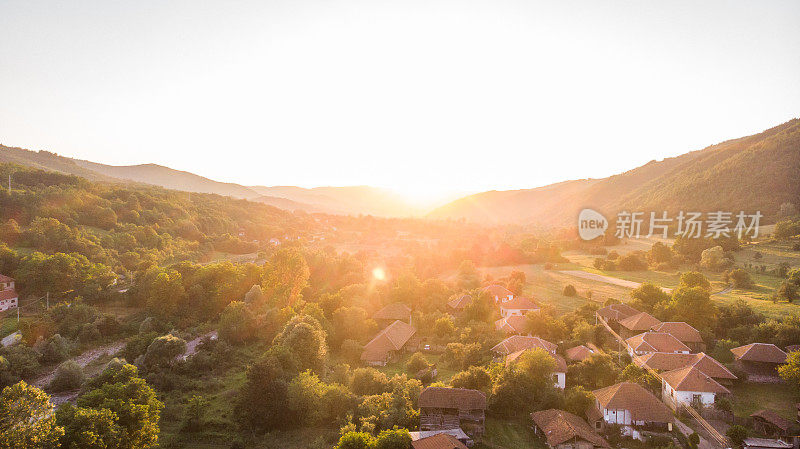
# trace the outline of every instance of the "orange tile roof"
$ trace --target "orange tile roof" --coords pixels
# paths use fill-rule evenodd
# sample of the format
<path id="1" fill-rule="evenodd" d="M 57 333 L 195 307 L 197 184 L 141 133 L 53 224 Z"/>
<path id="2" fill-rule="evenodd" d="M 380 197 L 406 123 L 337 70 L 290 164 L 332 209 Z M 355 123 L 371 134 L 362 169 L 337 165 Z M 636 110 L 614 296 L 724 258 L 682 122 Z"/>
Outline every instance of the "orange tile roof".
<path id="1" fill-rule="evenodd" d="M 504 302 L 500 302 L 500 308 L 508 310 L 512 309 L 525 310 L 537 310 L 541 308 L 531 300 L 527 298 L 519 296 Z"/>
<path id="2" fill-rule="evenodd" d="M 704 353 L 692 354 L 684 354 L 656 352 L 634 358 L 634 363 L 639 366 L 645 365 L 657 371 L 669 371 L 689 366 L 694 366 L 711 378 L 733 380 L 738 379 L 734 374 L 718 361 Z"/>
<path id="3" fill-rule="evenodd" d="M 482 291 L 488 293 L 490 296 L 500 298 L 505 298 L 509 296 L 513 296 L 513 293 L 505 287 L 498 284 L 494 284 L 484 287 Z"/>
<path id="4" fill-rule="evenodd" d="M 731 393 L 727 389 L 695 367 L 691 366 L 690 366 L 666 372 L 661 375 L 662 380 L 669 385 L 676 391 L 717 393 Z"/>
<path id="5" fill-rule="evenodd" d="M 514 335 L 505 339 L 493 347 L 491 351 L 506 355 L 524 349 L 528 349 L 538 347 L 544 349 L 550 353 L 554 353 L 558 346 L 539 337 L 537 337 Z"/>
<path id="6" fill-rule="evenodd" d="M 13 289 L 8 289 L 0 291 L 0 300 L 7 300 L 15 298 L 18 298 L 18 294 L 16 293 L 15 289 L 11 288 Z"/>
<path id="7" fill-rule="evenodd" d="M 760 410 L 750 415 L 750 417 L 755 418 L 759 418 L 775 426 L 784 431 L 788 431 L 792 426 L 792 422 L 780 416 L 773 411 L 769 410 Z"/>
<path id="8" fill-rule="evenodd" d="M 370 361 L 383 361 L 390 351 L 396 351 L 402 348 L 415 333 L 416 329 L 412 326 L 399 320 L 392 323 L 377 334 L 370 342 L 365 345 L 364 350 L 361 356 L 361 360 Z"/>
<path id="9" fill-rule="evenodd" d="M 460 296 L 449 301 L 448 304 L 451 308 L 458 310 L 462 310 L 472 302 L 472 298 L 469 294 L 465 294 Z"/>
<path id="10" fill-rule="evenodd" d="M 690 350 L 686 345 L 682 343 L 670 334 L 666 333 L 650 332 L 645 332 L 629 338 L 625 341 L 635 352 L 677 352 L 684 351 L 689 352 Z"/>
<path id="11" fill-rule="evenodd" d="M 674 417 L 669 409 L 651 393 L 638 384 L 627 382 L 623 382 L 612 386 L 592 391 L 598 402 L 603 409 L 624 410 L 628 410 L 633 420 L 639 421 L 665 423 L 674 421 Z"/>
<path id="12" fill-rule="evenodd" d="M 567 373 L 567 366 L 566 362 L 564 358 L 557 354 L 547 353 L 555 360 L 556 364 L 553 372 L 562 373 Z M 507 355 L 505 359 L 505 365 L 508 366 L 514 362 L 515 362 L 524 352 L 534 350 L 530 348 L 528 349 L 523 349 Z"/>
<path id="13" fill-rule="evenodd" d="M 567 358 L 574 361 L 581 361 L 593 354 L 593 351 L 589 348 L 583 345 L 578 346 L 574 347 L 567 350 L 566 353 Z"/>
<path id="14" fill-rule="evenodd" d="M 422 438 L 411 443 L 413 449 L 468 449 L 467 446 L 461 443 L 455 436 L 444 433 L 440 433 L 429 437 Z"/>
<path id="15" fill-rule="evenodd" d="M 5 283 L 14 281 L 14 279 L 6 275 L 2 274 L 0 274 L 0 282 Z"/>
<path id="16" fill-rule="evenodd" d="M 730 350 L 734 355 L 737 360 L 741 360 L 755 362 L 772 363 L 776 364 L 785 363 L 786 361 L 787 354 L 779 348 L 773 344 L 759 343 L 753 343 L 748 345 L 738 347 Z"/>
<path id="17" fill-rule="evenodd" d="M 495 328 L 510 334 L 523 334 L 527 333 L 528 323 L 526 316 L 513 315 L 508 317 L 499 319 L 500 320 L 495 321 Z"/>
<path id="18" fill-rule="evenodd" d="M 703 343 L 703 340 L 699 331 L 687 323 L 683 322 L 664 322 L 651 328 L 653 331 L 670 333 L 671 334 L 680 341 L 686 343 Z"/>
<path id="19" fill-rule="evenodd" d="M 641 312 L 639 313 L 628 317 L 619 321 L 619 324 L 629 330 L 634 331 L 647 331 L 660 324 L 662 322 L 646 312 Z"/>
<path id="20" fill-rule="evenodd" d="M 608 447 L 611 446 L 582 419 L 577 416 L 562 410 L 550 409 L 531 413 L 531 418 L 544 435 L 549 446 L 554 447 L 561 444 L 578 439 L 584 440 L 590 442 L 593 446 Z"/>
<path id="21" fill-rule="evenodd" d="M 596 311 L 596 314 L 608 320 L 614 320 L 618 321 L 637 314 L 641 312 L 626 304 L 619 303 L 617 304 L 612 304 Z"/>
<path id="22" fill-rule="evenodd" d="M 427 387 L 421 391 L 418 402 L 420 408 L 446 408 L 462 410 L 486 409 L 486 397 L 484 393 L 477 390 L 457 388 L 437 387 Z"/>
<path id="23" fill-rule="evenodd" d="M 384 307 L 373 315 L 373 319 L 392 320 L 408 320 L 411 314 L 411 309 L 407 305 L 400 303 L 393 303 Z"/>

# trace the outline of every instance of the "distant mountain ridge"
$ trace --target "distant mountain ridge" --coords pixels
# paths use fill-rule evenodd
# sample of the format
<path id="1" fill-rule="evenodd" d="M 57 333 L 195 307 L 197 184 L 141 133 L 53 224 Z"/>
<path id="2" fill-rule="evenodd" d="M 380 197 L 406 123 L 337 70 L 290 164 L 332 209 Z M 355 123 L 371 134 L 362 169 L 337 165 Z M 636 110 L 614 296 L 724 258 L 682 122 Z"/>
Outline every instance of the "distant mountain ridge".
<path id="1" fill-rule="evenodd" d="M 456 200 L 431 212 L 428 217 L 442 219 L 463 219 L 481 223 L 504 224 L 514 223 L 550 226 L 574 226 L 579 211 L 587 207 L 600 211 L 610 218 L 622 210 L 634 211 L 703 212 L 718 210 L 731 212 L 760 210 L 766 217 L 774 217 L 782 203 L 791 202 L 800 206 L 800 119 L 795 119 L 755 135 L 726 141 L 703 149 L 660 161 L 652 161 L 640 167 L 606 178 L 567 181 L 534 189 L 483 192 Z"/>

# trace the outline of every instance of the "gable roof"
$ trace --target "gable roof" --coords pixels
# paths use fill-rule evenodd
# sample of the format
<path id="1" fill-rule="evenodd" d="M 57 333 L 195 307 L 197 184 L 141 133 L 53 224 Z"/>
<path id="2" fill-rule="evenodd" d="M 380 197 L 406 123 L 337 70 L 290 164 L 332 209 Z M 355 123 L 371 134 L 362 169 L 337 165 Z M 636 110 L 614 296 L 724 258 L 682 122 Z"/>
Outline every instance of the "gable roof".
<path id="1" fill-rule="evenodd" d="M 506 355 L 525 349 L 529 349 L 538 347 L 543 349 L 550 353 L 554 353 L 558 346 L 539 337 L 514 335 L 505 339 L 493 347 L 491 351 Z"/>
<path id="2" fill-rule="evenodd" d="M 511 299 L 500 304 L 500 308 L 508 310 L 510 309 L 529 310 L 537 310 L 541 308 L 531 300 L 524 297 L 519 296 Z"/>
<path id="3" fill-rule="evenodd" d="M 445 433 L 439 433 L 432 436 L 421 438 L 412 442 L 411 444 L 413 449 L 468 449 L 467 446 L 460 442 L 455 436 Z"/>
<path id="4" fill-rule="evenodd" d="M 465 294 L 450 300 L 447 304 L 452 308 L 458 310 L 462 310 L 470 304 L 472 303 L 472 298 L 469 294 Z"/>
<path id="5" fill-rule="evenodd" d="M 793 426 L 792 422 L 780 416 L 772 410 L 760 410 L 750 415 L 751 418 L 758 418 L 763 420 L 773 425 L 786 432 Z"/>
<path id="6" fill-rule="evenodd" d="M 615 385 L 593 391 L 593 393 L 598 402 L 603 409 L 626 410 L 630 412 L 632 419 L 636 421 L 655 422 L 672 422 L 674 418 L 670 410 L 651 393 L 638 384 L 627 382 L 622 382 Z"/>
<path id="7" fill-rule="evenodd" d="M 566 362 L 563 357 L 557 354 L 547 353 L 556 361 L 556 365 L 553 372 L 562 373 L 567 373 L 567 366 Z M 507 355 L 505 359 L 505 365 L 508 366 L 517 360 L 521 355 L 527 351 L 533 350 L 535 348 L 529 348 L 527 349 L 523 349 Z"/>
<path id="8" fill-rule="evenodd" d="M 420 392 L 418 404 L 420 408 L 446 408 L 464 410 L 486 409 L 486 397 L 484 393 L 477 390 L 457 388 L 437 387 L 427 387 Z"/>
<path id="9" fill-rule="evenodd" d="M 495 321 L 495 328 L 509 334 L 522 334 L 526 333 L 527 325 L 527 319 L 525 316 L 513 315 Z"/>
<path id="10" fill-rule="evenodd" d="M 361 356 L 361 360 L 370 361 L 383 361 L 390 351 L 395 351 L 401 349 L 415 333 L 416 329 L 412 326 L 404 322 L 397 320 L 382 330 L 368 343 L 365 346 Z"/>
<path id="11" fill-rule="evenodd" d="M 683 322 L 664 322 L 652 327 L 652 330 L 658 332 L 664 332 L 672 334 L 678 340 L 685 343 L 703 343 L 703 340 L 699 331 L 687 323 Z"/>
<path id="12" fill-rule="evenodd" d="M 488 293 L 490 296 L 498 298 L 505 298 L 509 296 L 513 296 L 513 293 L 505 287 L 501 285 L 497 284 L 493 284 L 483 288 L 482 291 Z"/>
<path id="13" fill-rule="evenodd" d="M 721 379 L 734 380 L 738 378 L 734 374 L 718 361 L 704 353 L 692 354 L 685 354 L 656 352 L 634 358 L 634 363 L 639 366 L 646 366 L 657 371 L 669 371 L 689 366 L 693 366 L 697 368 L 706 375 L 714 379 Z"/>
<path id="14" fill-rule="evenodd" d="M 779 348 L 773 344 L 761 343 L 754 343 L 747 345 L 738 347 L 730 350 L 734 355 L 737 360 L 778 364 L 787 362 L 786 361 L 787 354 Z"/>
<path id="15" fill-rule="evenodd" d="M 549 446 L 554 447 L 560 444 L 577 439 L 581 439 L 590 442 L 593 446 L 608 447 L 611 446 L 582 419 L 577 416 L 562 410 L 550 409 L 531 413 L 531 418 L 544 435 Z"/>
<path id="16" fill-rule="evenodd" d="M 400 303 L 391 303 L 381 309 L 373 315 L 373 319 L 392 320 L 408 320 L 411 314 L 411 308 L 404 304 Z"/>
<path id="17" fill-rule="evenodd" d="M 571 360 L 576 361 L 581 361 L 593 354 L 592 350 L 586 346 L 580 345 L 566 350 L 566 357 Z"/>
<path id="18" fill-rule="evenodd" d="M 624 303 L 619 303 L 617 304 L 612 304 L 596 311 L 597 315 L 607 320 L 614 320 L 618 321 L 637 314 L 640 313 L 638 310 Z"/>
<path id="19" fill-rule="evenodd" d="M 628 317 L 618 321 L 620 325 L 631 331 L 647 331 L 660 324 L 662 322 L 646 312 L 640 312 L 640 313 Z"/>
<path id="20" fill-rule="evenodd" d="M 649 352 L 675 352 L 684 351 L 689 352 L 690 350 L 686 345 L 682 343 L 669 333 L 650 332 L 645 332 L 629 338 L 625 341 L 634 351 Z"/>
<path id="21" fill-rule="evenodd" d="M 690 366 L 666 372 L 661 375 L 662 380 L 677 391 L 717 393 L 731 393 L 727 389 L 695 367 L 691 366 Z"/>
<path id="22" fill-rule="evenodd" d="M 0 274 L 0 282 L 5 283 L 14 281 L 14 279 L 6 275 L 2 274 Z"/>
<path id="23" fill-rule="evenodd" d="M 6 300 L 16 298 L 18 298 L 18 294 L 16 293 L 15 289 L 11 288 L 10 289 L 2 290 L 0 292 L 0 300 Z"/>

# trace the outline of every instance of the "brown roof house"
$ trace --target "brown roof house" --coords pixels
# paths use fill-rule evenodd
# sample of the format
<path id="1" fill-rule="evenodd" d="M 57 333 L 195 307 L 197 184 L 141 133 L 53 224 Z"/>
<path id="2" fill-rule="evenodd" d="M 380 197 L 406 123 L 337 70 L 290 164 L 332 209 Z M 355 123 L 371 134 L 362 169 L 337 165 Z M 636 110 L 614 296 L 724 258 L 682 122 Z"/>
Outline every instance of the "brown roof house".
<path id="1" fill-rule="evenodd" d="M 457 314 L 463 312 L 465 308 L 471 304 L 473 299 L 469 294 L 464 294 L 450 300 L 447 304 L 449 308 L 452 312 Z"/>
<path id="2" fill-rule="evenodd" d="M 583 449 L 610 448 L 610 446 L 592 427 L 579 417 L 563 410 L 551 409 L 531 413 L 531 418 L 534 423 L 534 427 L 537 434 L 543 436 L 548 447 L 552 449 Z"/>
<path id="3" fill-rule="evenodd" d="M 413 449 L 467 449 L 468 447 L 454 436 L 447 433 L 439 433 L 431 436 L 413 440 L 411 444 Z"/>
<path id="4" fill-rule="evenodd" d="M 706 346 L 699 331 L 687 323 L 683 322 L 664 322 L 652 327 L 652 330 L 656 332 L 665 332 L 670 334 L 690 348 L 691 352 L 705 352 Z"/>
<path id="5" fill-rule="evenodd" d="M 765 377 L 772 378 L 777 376 L 777 367 L 786 362 L 787 354 L 775 345 L 763 343 L 754 343 L 747 345 L 731 349 L 735 359 L 740 368 L 747 373 L 749 380 L 758 381 L 760 377 Z"/>
<path id="6" fill-rule="evenodd" d="M 564 390 L 565 388 L 565 381 L 567 370 L 567 364 L 564 358 L 557 354 L 548 352 L 555 361 L 555 366 L 553 372 L 554 387 Z M 508 366 L 515 362 L 521 355 L 527 351 L 533 350 L 536 348 L 530 348 L 517 351 L 507 355 L 505 359 L 505 365 Z"/>
<path id="7" fill-rule="evenodd" d="M 626 342 L 628 346 L 628 353 L 633 357 L 657 352 L 678 353 L 690 354 L 690 349 L 670 334 L 661 332 L 646 332 L 627 339 Z"/>
<path id="8" fill-rule="evenodd" d="M 13 278 L 0 274 L 0 311 L 4 311 L 13 308 L 17 308 L 19 301 L 17 292 L 15 290 L 15 282 Z"/>
<path id="9" fill-rule="evenodd" d="M 626 304 L 621 303 L 617 303 L 602 308 L 596 311 L 596 318 L 602 318 L 610 324 L 619 322 L 619 321 L 640 313 L 638 310 Z"/>
<path id="10" fill-rule="evenodd" d="M 623 382 L 612 386 L 593 391 L 596 401 L 597 410 L 591 414 L 600 416 L 603 423 L 620 425 L 624 434 L 640 440 L 643 438 L 639 430 L 654 430 L 658 431 L 671 430 L 674 417 L 669 408 L 651 393 L 641 386 L 630 382 Z"/>
<path id="11" fill-rule="evenodd" d="M 426 447 L 426 445 L 437 444 L 452 444 L 452 439 L 444 440 L 440 438 L 433 440 L 429 440 L 429 438 L 441 434 L 447 434 L 457 441 L 461 443 L 466 447 L 472 446 L 474 442 L 463 430 L 459 428 L 454 429 L 427 431 L 410 431 L 409 434 L 412 440 L 412 445 L 415 441 L 426 439 L 426 443 L 421 443 L 421 447 Z"/>
<path id="12" fill-rule="evenodd" d="M 506 301 L 513 299 L 514 295 L 512 292 L 505 287 L 498 284 L 493 284 L 483 288 L 481 292 L 487 293 L 496 303 Z"/>
<path id="13" fill-rule="evenodd" d="M 531 300 L 524 297 L 516 297 L 500 303 L 500 311 L 501 317 L 506 318 L 510 316 L 523 316 L 529 312 L 536 312 L 540 311 L 540 307 Z"/>
<path id="14" fill-rule="evenodd" d="M 495 328 L 503 332 L 507 335 L 524 335 L 529 333 L 528 328 L 528 320 L 525 316 L 517 315 L 512 315 L 495 321 Z"/>
<path id="15" fill-rule="evenodd" d="M 416 329 L 412 326 L 399 320 L 394 322 L 382 330 L 368 343 L 365 346 L 361 356 L 361 360 L 370 365 L 385 366 L 388 361 L 404 348 L 406 344 L 416 332 Z"/>
<path id="16" fill-rule="evenodd" d="M 594 351 L 586 346 L 580 345 L 566 350 L 566 358 L 571 361 L 578 362 L 583 361 L 594 353 Z"/>
<path id="17" fill-rule="evenodd" d="M 694 366 L 688 366 L 661 374 L 662 382 L 662 397 L 667 404 L 675 410 L 682 406 L 708 407 L 714 404 L 718 395 L 727 395 L 731 392 Z"/>
<path id="18" fill-rule="evenodd" d="M 420 431 L 445 430 L 460 428 L 475 439 L 484 434 L 486 401 L 485 393 L 476 390 L 455 388 L 435 387 L 427 387 L 421 391 L 419 398 L 420 416 Z"/>
<path id="19" fill-rule="evenodd" d="M 400 303 L 391 303 L 381 309 L 371 317 L 380 323 L 390 323 L 397 320 L 406 322 L 410 324 L 412 310 L 407 305 Z"/>
<path id="20" fill-rule="evenodd" d="M 618 323 L 620 327 L 620 334 L 624 339 L 644 332 L 650 331 L 654 326 L 661 324 L 661 321 L 646 312 L 641 312 L 637 314 L 630 316 L 619 321 Z"/>
<path id="21" fill-rule="evenodd" d="M 503 340 L 492 348 L 492 352 L 498 357 L 504 357 L 510 354 L 524 349 L 541 348 L 552 354 L 556 353 L 557 345 L 539 337 L 531 336 L 527 336 L 513 335 Z"/>
<path id="22" fill-rule="evenodd" d="M 752 426 L 758 432 L 767 436 L 777 438 L 785 438 L 789 436 L 794 424 L 789 420 L 782 417 L 773 411 L 769 410 L 760 410 L 750 415 Z"/>
<path id="23" fill-rule="evenodd" d="M 658 372 L 670 371 L 675 370 L 689 366 L 697 368 L 706 375 L 724 385 L 729 385 L 738 378 L 734 374 L 718 361 L 704 353 L 693 354 L 673 353 L 651 353 L 632 359 L 637 366 L 646 366 Z"/>

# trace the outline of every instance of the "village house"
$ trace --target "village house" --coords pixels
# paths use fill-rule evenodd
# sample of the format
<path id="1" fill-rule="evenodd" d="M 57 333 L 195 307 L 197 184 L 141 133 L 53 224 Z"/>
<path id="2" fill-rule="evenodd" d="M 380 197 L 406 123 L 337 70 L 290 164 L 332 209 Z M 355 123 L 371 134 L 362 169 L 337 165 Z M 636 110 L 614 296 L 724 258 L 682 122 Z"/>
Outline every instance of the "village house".
<path id="1" fill-rule="evenodd" d="M 451 434 L 445 433 L 440 433 L 415 440 L 412 437 L 412 442 L 411 444 L 413 449 L 467 449 L 468 446 Z"/>
<path id="2" fill-rule="evenodd" d="M 674 417 L 670 409 L 651 393 L 641 386 L 630 382 L 623 382 L 615 385 L 593 391 L 596 409 L 591 415 L 600 419 L 594 425 L 599 429 L 602 424 L 615 424 L 620 426 L 624 434 L 637 439 L 643 439 L 639 430 L 662 431 L 671 431 Z"/>
<path id="3" fill-rule="evenodd" d="M 529 333 L 528 330 L 529 327 L 527 318 L 524 316 L 516 315 L 512 315 L 495 321 L 495 329 L 501 331 L 508 335 L 525 335 Z"/>
<path id="4" fill-rule="evenodd" d="M 632 359 L 637 366 L 643 367 L 645 366 L 658 372 L 662 372 L 675 370 L 689 366 L 697 368 L 706 375 L 723 385 L 730 385 L 738 378 L 729 369 L 713 358 L 702 352 L 697 354 L 667 353 L 656 352 L 658 353 L 651 353 Z"/>
<path id="5" fill-rule="evenodd" d="M 459 428 L 474 438 L 480 437 L 485 432 L 485 420 L 486 398 L 484 393 L 476 390 L 455 388 L 437 387 L 427 387 L 421 391 L 418 402 L 420 410 L 420 431 L 441 430 L 446 430 Z"/>
<path id="6" fill-rule="evenodd" d="M 595 311 L 596 318 L 605 320 L 609 324 L 615 324 L 624 319 L 640 313 L 638 310 L 626 304 L 620 303 L 612 304 Z"/>
<path id="7" fill-rule="evenodd" d="M 623 338 L 628 338 L 641 333 L 650 331 L 650 329 L 662 323 L 660 321 L 651 315 L 645 312 L 641 312 L 618 321 L 620 334 Z"/>
<path id="8" fill-rule="evenodd" d="M 412 326 L 399 320 L 394 322 L 382 330 L 369 342 L 365 345 L 361 356 L 361 360 L 370 365 L 377 366 L 384 366 L 401 351 L 416 332 L 416 329 Z"/>
<path id="9" fill-rule="evenodd" d="M 457 315 L 463 312 L 466 307 L 472 304 L 473 298 L 467 294 L 463 294 L 449 301 L 448 301 L 447 305 L 451 312 Z"/>
<path id="10" fill-rule="evenodd" d="M 579 417 L 563 410 L 551 409 L 531 413 L 536 434 L 544 437 L 547 447 L 554 449 L 586 449 L 609 448 L 610 446 L 592 427 Z"/>
<path id="11" fill-rule="evenodd" d="M 689 348 L 670 334 L 666 333 L 652 332 L 646 332 L 627 339 L 626 342 L 628 346 L 628 352 L 631 357 L 639 356 L 651 353 L 661 352 L 672 353 L 679 353 L 690 354 Z"/>
<path id="12" fill-rule="evenodd" d="M 452 437 L 466 447 L 470 447 L 475 443 L 461 428 L 455 428 L 455 429 L 424 431 L 410 431 L 409 434 L 412 440 L 412 447 L 416 448 L 419 446 L 413 446 L 413 442 L 425 439 L 426 443 L 420 443 L 420 447 L 424 448 L 426 447 L 430 448 L 432 444 L 436 444 L 440 445 L 445 444 L 454 444 L 451 439 L 444 441 L 440 439 L 434 440 L 428 438 L 441 434 L 446 434 Z M 449 446 L 451 448 L 458 447 L 460 446 Z M 449 447 L 445 445 L 444 447 Z"/>
<path id="13" fill-rule="evenodd" d="M 695 367 L 689 366 L 661 374 L 662 382 L 662 397 L 667 404 L 676 411 L 681 406 L 699 406 L 706 407 L 714 404 L 718 395 L 728 395 L 730 391 Z"/>
<path id="14" fill-rule="evenodd" d="M 595 352 L 586 346 L 580 345 L 572 348 L 568 349 L 565 353 L 567 359 L 574 362 L 579 362 L 584 360 L 590 356 Z"/>
<path id="15" fill-rule="evenodd" d="M 690 348 L 690 352 L 702 352 L 706 350 L 706 346 L 699 331 L 687 323 L 683 322 L 664 322 L 650 328 L 653 332 L 665 332 L 670 334 Z"/>
<path id="16" fill-rule="evenodd" d="M 558 354 L 548 353 L 555 361 L 555 366 L 553 370 L 553 380 L 555 388 L 565 389 L 565 382 L 567 370 L 567 365 L 565 359 Z M 528 348 L 517 351 L 507 355 L 505 359 L 505 365 L 508 366 L 515 362 L 524 352 L 532 350 L 532 348 Z"/>
<path id="17" fill-rule="evenodd" d="M 541 308 L 531 300 L 524 297 L 515 297 L 500 303 L 500 315 L 504 318 L 511 316 L 523 316 L 529 312 L 539 312 Z"/>
<path id="18" fill-rule="evenodd" d="M 481 292 L 488 294 L 496 303 L 510 300 L 514 298 L 514 294 L 509 290 L 505 287 L 498 284 L 493 284 L 483 288 Z"/>
<path id="19" fill-rule="evenodd" d="M 19 300 L 18 295 L 15 290 L 15 283 L 14 279 L 6 275 L 0 274 L 0 311 L 4 311 L 13 308 L 17 308 Z"/>
<path id="20" fill-rule="evenodd" d="M 739 368 L 748 373 L 748 380 L 759 381 L 762 377 L 773 378 L 777 376 L 777 367 L 786 362 L 787 354 L 779 348 L 773 344 L 759 343 L 754 343 L 731 349 L 735 359 Z"/>
<path id="21" fill-rule="evenodd" d="M 788 441 L 792 428 L 795 425 L 789 420 L 782 417 L 773 411 L 769 410 L 760 410 L 750 415 L 751 423 L 754 430 L 761 434 L 774 438 L 780 438 Z"/>
<path id="22" fill-rule="evenodd" d="M 510 354 L 524 349 L 541 348 L 552 354 L 556 354 L 557 345 L 539 337 L 531 336 L 526 336 L 514 335 L 505 339 L 493 347 L 491 350 L 497 358 L 504 357 Z"/>
<path id="23" fill-rule="evenodd" d="M 380 324 L 387 324 L 397 320 L 406 322 L 406 323 L 410 324 L 411 318 L 411 308 L 404 304 L 400 303 L 392 303 L 387 305 L 374 314 L 373 314 L 372 318 L 376 320 Z"/>

